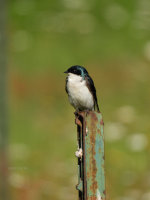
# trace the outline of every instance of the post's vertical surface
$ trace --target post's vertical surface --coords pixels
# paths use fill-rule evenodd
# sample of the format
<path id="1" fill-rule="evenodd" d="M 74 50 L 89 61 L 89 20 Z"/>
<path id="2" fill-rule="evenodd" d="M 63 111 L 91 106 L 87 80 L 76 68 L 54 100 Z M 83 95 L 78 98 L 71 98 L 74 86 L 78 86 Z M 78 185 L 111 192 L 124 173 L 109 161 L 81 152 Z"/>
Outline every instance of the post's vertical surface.
<path id="1" fill-rule="evenodd" d="M 91 111 L 89 112 L 82 112 L 78 113 L 77 119 L 76 121 L 79 129 L 78 134 L 81 139 L 79 142 L 79 148 L 82 148 L 83 154 L 82 159 L 78 158 L 79 162 L 78 161 L 80 172 L 79 185 L 78 183 L 77 188 L 80 192 L 80 195 L 82 200 L 106 200 L 105 183 L 104 162 L 104 134 L 103 129 L 104 127 L 101 113 Z"/>

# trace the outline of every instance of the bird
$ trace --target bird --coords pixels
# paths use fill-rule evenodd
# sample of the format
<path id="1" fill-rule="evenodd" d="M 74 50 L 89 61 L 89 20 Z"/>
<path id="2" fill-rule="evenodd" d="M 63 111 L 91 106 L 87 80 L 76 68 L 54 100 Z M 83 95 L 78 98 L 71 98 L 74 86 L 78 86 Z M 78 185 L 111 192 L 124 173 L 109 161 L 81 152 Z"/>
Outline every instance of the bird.
<path id="1" fill-rule="evenodd" d="M 65 87 L 66 93 L 67 91 L 69 101 L 71 105 L 75 108 L 76 112 L 83 111 L 95 111 L 100 112 L 99 106 L 98 105 L 96 91 L 94 84 L 94 83 L 87 70 L 82 66 L 78 65 L 74 65 L 67 69 L 64 73 L 66 73 L 67 74 Z"/>

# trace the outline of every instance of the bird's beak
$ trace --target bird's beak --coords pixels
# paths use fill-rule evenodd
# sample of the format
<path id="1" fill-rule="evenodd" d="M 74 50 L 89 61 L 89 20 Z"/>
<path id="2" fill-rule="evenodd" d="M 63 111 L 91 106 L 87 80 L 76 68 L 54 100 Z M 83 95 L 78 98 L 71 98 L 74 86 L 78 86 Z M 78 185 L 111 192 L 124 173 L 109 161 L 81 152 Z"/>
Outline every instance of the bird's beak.
<path id="1" fill-rule="evenodd" d="M 68 71 L 63 72 L 66 73 L 68 73 Z"/>

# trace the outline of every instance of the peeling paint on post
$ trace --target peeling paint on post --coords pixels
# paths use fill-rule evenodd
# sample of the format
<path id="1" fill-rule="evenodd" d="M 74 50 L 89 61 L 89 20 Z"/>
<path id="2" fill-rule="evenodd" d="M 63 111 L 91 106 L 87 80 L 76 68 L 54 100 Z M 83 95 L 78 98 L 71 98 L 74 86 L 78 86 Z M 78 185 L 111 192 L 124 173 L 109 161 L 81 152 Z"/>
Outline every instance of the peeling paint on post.
<path id="1" fill-rule="evenodd" d="M 82 148 L 83 154 L 82 158 L 78 158 L 79 174 L 79 176 L 77 188 L 79 191 L 79 200 L 106 200 L 105 183 L 104 162 L 104 135 L 103 128 L 104 126 L 101 113 L 99 113 L 92 111 L 88 112 L 84 111 L 85 112 L 80 112 L 76 114 L 76 121 L 78 133 L 78 140 L 79 148 Z"/>

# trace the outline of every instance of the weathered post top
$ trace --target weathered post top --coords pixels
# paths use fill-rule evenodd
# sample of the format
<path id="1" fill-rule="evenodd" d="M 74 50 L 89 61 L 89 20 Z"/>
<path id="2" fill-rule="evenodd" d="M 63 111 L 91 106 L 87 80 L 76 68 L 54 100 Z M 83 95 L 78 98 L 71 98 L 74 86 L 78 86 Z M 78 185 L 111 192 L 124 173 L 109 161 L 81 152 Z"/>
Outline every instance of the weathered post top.
<path id="1" fill-rule="evenodd" d="M 76 120 L 78 135 L 78 141 L 79 149 L 82 149 L 82 157 L 78 157 L 79 174 L 79 178 L 77 188 L 79 191 L 79 200 L 106 200 L 105 183 L 104 162 L 104 134 L 103 129 L 104 125 L 101 113 L 100 113 L 93 111 L 85 111 L 81 112 L 76 113 Z"/>

